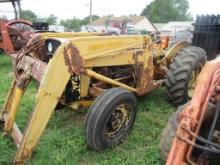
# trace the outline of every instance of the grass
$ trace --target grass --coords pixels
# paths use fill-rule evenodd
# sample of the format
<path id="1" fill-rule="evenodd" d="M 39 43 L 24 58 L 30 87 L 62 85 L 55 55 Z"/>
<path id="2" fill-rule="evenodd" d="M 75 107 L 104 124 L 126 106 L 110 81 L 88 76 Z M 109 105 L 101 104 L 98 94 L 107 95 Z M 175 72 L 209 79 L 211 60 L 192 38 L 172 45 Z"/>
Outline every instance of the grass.
<path id="1" fill-rule="evenodd" d="M 140 164 L 155 165 L 160 165 L 164 163 L 160 160 L 159 151 L 159 143 L 162 130 L 165 125 L 168 118 L 175 109 L 164 100 L 164 89 L 160 89 L 140 98 L 139 99 L 139 110 L 134 127 L 128 139 L 122 144 L 113 149 L 109 149 L 103 152 L 97 152 L 92 150 L 87 146 L 84 131 L 84 123 L 86 111 L 82 111 L 74 112 L 68 109 L 64 109 L 57 111 L 53 114 L 47 127 L 31 159 L 26 163 L 29 164 L 39 165 L 56 164 L 67 164 L 75 165 L 73 164 L 86 165 L 115 165 L 119 164 L 126 165 Z M 5 56 L 0 56 L 0 107 L 2 107 L 13 78 L 11 60 Z M 19 114 L 16 120 L 18 124 L 22 129 L 25 127 L 28 116 L 32 109 L 34 103 L 36 90 L 35 84 L 33 82 L 29 87 L 23 98 Z M 2 137 L 2 129 L 0 132 L 0 164 L 11 164 L 16 150 L 15 146 L 10 138 Z"/>

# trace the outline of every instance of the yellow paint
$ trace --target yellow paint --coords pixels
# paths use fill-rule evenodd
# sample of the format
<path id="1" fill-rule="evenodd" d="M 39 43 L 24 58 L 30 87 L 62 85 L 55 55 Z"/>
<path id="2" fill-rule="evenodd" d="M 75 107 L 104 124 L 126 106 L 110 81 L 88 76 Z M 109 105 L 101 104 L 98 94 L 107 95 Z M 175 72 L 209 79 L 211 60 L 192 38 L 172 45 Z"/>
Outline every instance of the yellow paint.
<path id="1" fill-rule="evenodd" d="M 82 107 L 87 107 L 91 106 L 91 105 L 93 101 L 91 100 L 78 100 L 80 101 L 76 101 L 70 104 L 69 107 L 70 107 L 74 110 L 77 110 Z"/>
<path id="2" fill-rule="evenodd" d="M 77 32 L 69 32 L 57 33 L 53 33 L 50 32 L 46 33 L 40 33 L 40 35 L 43 39 L 52 38 L 63 38 L 68 39 L 76 37 L 91 36 L 100 35 L 100 33 L 89 33 L 83 32 L 77 33 L 79 32 L 75 33 Z"/>
<path id="3" fill-rule="evenodd" d="M 96 67 L 109 66 L 126 65 L 130 65 L 135 64 L 134 55 L 134 53 L 137 51 L 130 51 L 126 50 L 126 51 L 117 52 L 104 56 L 104 59 L 103 56 L 97 57 L 92 59 L 86 60 L 85 67 Z M 138 55 L 138 61 L 136 62 L 143 62 L 144 60 L 144 56 L 142 55 Z"/>
<path id="4" fill-rule="evenodd" d="M 0 118 L 4 118 L 2 116 L 3 114 L 8 112 L 11 106 L 15 91 L 16 85 L 16 80 L 13 80 L 9 91 L 5 102 L 3 108 L 3 109 L 0 115 Z"/>
<path id="5" fill-rule="evenodd" d="M 81 75 L 80 78 L 80 97 L 83 97 L 88 96 L 89 89 L 90 81 L 91 78 L 85 75 Z"/>
<path id="6" fill-rule="evenodd" d="M 80 37 L 72 39 L 71 42 L 76 46 L 80 53 L 80 54 L 85 61 L 99 57 L 104 57 L 123 51 L 127 49 L 131 49 L 130 51 L 137 49 L 141 50 L 144 44 L 147 44 L 149 40 L 144 36 L 100 36 L 91 36 L 89 37 Z"/>
<path id="7" fill-rule="evenodd" d="M 72 76 L 76 76 L 80 77 L 80 96 L 83 97 L 89 96 L 89 89 L 91 85 L 91 79 L 96 79 L 110 85 L 124 88 L 135 93 L 140 92 L 139 89 L 144 93 L 147 89 L 152 87 L 153 81 L 153 75 L 154 71 L 152 47 L 150 47 L 151 41 L 150 37 L 146 36 L 97 36 L 97 33 L 42 33 L 41 35 L 43 39 L 54 38 L 63 38 L 67 39 L 57 50 L 47 66 L 41 81 L 36 98 L 36 100 L 32 115 L 31 115 L 27 126 L 25 130 L 23 138 L 14 160 L 14 164 L 23 164 L 25 160 L 29 158 L 46 126 L 60 98 L 65 90 L 67 84 L 71 77 Z M 118 65 L 128 65 L 141 66 L 140 75 L 136 75 L 137 83 L 137 87 L 132 87 L 126 84 L 119 82 L 119 79 L 115 80 L 93 71 L 93 67 L 112 66 L 116 66 Z M 7 100 L 5 103 L 4 111 L 8 116 L 6 120 L 6 130 L 10 131 L 13 125 L 16 114 L 23 91 L 17 89 L 15 91 L 15 86 L 13 84 Z M 68 71 L 68 67 L 65 63 L 64 56 L 64 49 L 69 54 L 66 56 L 70 57 L 71 48 L 67 47 L 68 44 L 75 47 L 79 54 L 74 54 L 72 57 L 76 58 L 82 59 L 83 65 L 83 71 L 77 72 L 81 74 L 74 73 L 70 74 Z M 79 100 L 70 104 L 69 106 L 77 109 L 82 106 L 86 107 L 91 105 L 92 100 Z M 146 80 L 146 71 L 149 78 Z M 171 58 L 171 54 L 166 56 Z M 13 109 L 10 111 L 6 111 L 9 109 Z"/>
<path id="8" fill-rule="evenodd" d="M 24 90 L 17 88 L 16 87 L 15 92 L 13 99 L 11 103 L 10 111 L 8 112 L 7 119 L 5 122 L 5 126 L 4 130 L 5 132 L 9 132 L 11 131 L 16 117 L 17 111 L 18 111 L 21 99 L 24 92 Z"/>
<path id="9" fill-rule="evenodd" d="M 105 76 L 99 74 L 91 70 L 87 69 L 85 72 L 85 74 L 89 76 L 97 79 L 104 82 L 117 86 L 122 87 L 129 90 L 133 92 L 136 92 L 136 89 L 127 85 L 111 79 Z"/>
<path id="10" fill-rule="evenodd" d="M 188 42 L 184 41 L 183 42 L 179 42 L 175 44 L 172 48 L 169 49 L 165 55 L 164 59 L 162 60 L 167 64 L 169 64 L 172 60 L 177 54 L 177 52 L 181 51 L 179 50 L 186 47 L 190 45 Z"/>
<path id="11" fill-rule="evenodd" d="M 25 160 L 30 157 L 34 147 L 35 147 L 50 118 L 50 117 L 54 110 L 66 86 L 66 85 L 70 78 L 70 73 L 69 75 L 67 67 L 65 64 L 61 49 L 58 49 L 61 51 L 58 51 L 56 56 L 51 60 L 50 61 L 48 65 L 43 78 L 37 94 L 36 100 L 33 112 L 30 119 L 26 129 L 24 133 L 24 137 L 20 146 L 16 154 L 14 161 L 14 163 L 21 162 L 21 164 Z"/>

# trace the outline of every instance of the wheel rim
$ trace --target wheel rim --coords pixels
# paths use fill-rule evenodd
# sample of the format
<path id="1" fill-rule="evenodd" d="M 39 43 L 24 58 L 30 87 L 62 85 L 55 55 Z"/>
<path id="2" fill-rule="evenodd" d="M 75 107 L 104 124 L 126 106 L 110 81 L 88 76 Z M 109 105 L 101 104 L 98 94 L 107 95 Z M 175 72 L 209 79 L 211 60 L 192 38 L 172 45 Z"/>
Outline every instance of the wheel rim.
<path id="1" fill-rule="evenodd" d="M 129 122 L 130 118 L 130 108 L 125 104 L 121 104 L 115 108 L 110 118 L 107 123 L 106 130 L 105 134 L 106 134 L 107 137 L 111 139 L 116 137 L 120 135 L 127 126 Z"/>
<path id="2" fill-rule="evenodd" d="M 188 84 L 188 96 L 191 98 L 193 95 L 195 87 L 196 81 L 197 78 L 202 68 L 202 64 L 200 64 L 199 67 L 194 70 L 193 71 L 191 75 L 191 77 Z"/>

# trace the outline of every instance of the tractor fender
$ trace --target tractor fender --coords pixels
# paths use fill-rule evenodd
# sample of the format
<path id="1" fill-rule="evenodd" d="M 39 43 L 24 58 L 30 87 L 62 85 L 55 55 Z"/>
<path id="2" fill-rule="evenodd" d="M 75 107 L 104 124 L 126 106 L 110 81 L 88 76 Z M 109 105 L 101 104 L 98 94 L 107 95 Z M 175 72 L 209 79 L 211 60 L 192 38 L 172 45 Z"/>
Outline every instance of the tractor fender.
<path id="1" fill-rule="evenodd" d="M 166 65 L 170 64 L 170 63 L 172 60 L 177 54 L 178 51 L 179 53 L 180 49 L 190 46 L 190 43 L 186 41 L 182 41 L 180 42 L 179 42 L 173 45 L 165 54 L 165 56 L 163 60 L 164 61 Z"/>

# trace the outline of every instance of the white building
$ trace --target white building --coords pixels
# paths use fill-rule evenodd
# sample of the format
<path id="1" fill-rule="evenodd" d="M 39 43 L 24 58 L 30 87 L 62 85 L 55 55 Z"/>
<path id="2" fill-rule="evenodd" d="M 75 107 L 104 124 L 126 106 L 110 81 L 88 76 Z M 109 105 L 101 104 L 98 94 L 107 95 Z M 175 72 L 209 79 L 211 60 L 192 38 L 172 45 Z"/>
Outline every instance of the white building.
<path id="1" fill-rule="evenodd" d="M 126 19 L 130 21 L 131 21 L 131 22 L 134 26 L 135 30 L 141 31 L 156 32 L 157 30 L 155 26 L 146 18 L 148 17 L 142 16 L 134 16 L 130 17 L 117 17 L 111 18 L 103 17 L 95 21 L 90 25 L 95 26 L 105 26 L 106 21 L 110 19 L 111 20 L 113 20 L 122 21 Z"/>
<path id="2" fill-rule="evenodd" d="M 175 34 L 176 32 L 186 30 L 193 31 L 194 28 L 193 23 L 194 22 L 171 22 L 173 21 L 169 22 L 163 26 L 160 30 L 162 36 L 171 36 Z"/>
<path id="3" fill-rule="evenodd" d="M 60 25 L 49 25 L 49 31 L 62 32 L 64 32 L 65 29 L 64 26 Z"/>

